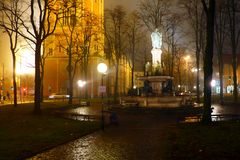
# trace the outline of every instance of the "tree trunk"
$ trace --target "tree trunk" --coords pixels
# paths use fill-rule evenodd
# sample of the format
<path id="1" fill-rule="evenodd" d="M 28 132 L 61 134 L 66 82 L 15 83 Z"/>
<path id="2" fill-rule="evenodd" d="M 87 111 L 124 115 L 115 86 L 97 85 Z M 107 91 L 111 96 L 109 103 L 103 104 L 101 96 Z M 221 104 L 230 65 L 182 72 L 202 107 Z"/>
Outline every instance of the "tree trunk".
<path id="1" fill-rule="evenodd" d="M 34 113 L 37 114 L 41 114 L 41 82 L 40 69 L 41 53 L 41 42 L 36 42 L 37 44 L 36 43 L 35 59 L 35 91 L 34 104 L 35 102 L 34 107 Z"/>
<path id="2" fill-rule="evenodd" d="M 68 69 L 67 67 L 68 71 L 68 77 L 69 81 L 68 88 L 69 86 L 68 90 L 69 98 L 68 104 L 72 104 L 73 94 L 73 87 L 72 72 L 72 53 L 71 48 L 72 50 L 71 46 L 73 45 L 70 45 L 68 49 L 69 58 L 68 61 Z"/>
<path id="3" fill-rule="evenodd" d="M 112 73 L 107 74 L 107 86 L 106 84 L 107 88 L 106 86 L 107 92 L 107 97 L 110 97 L 110 90 L 111 92 L 110 84 L 111 80 L 110 79 L 110 75 Z M 111 59 L 109 56 L 108 60 L 108 64 L 110 69 L 111 63 Z"/>
<path id="4" fill-rule="evenodd" d="M 222 54 L 220 54 L 219 57 L 219 72 L 220 86 L 220 104 L 223 104 L 224 103 L 223 88 L 223 63 Z"/>
<path id="5" fill-rule="evenodd" d="M 41 102 L 43 102 L 43 97 L 44 99 L 43 95 L 43 93 L 44 87 L 43 89 L 44 85 L 43 83 L 44 75 L 44 67 L 42 67 L 41 76 Z"/>
<path id="6" fill-rule="evenodd" d="M 173 76 L 174 68 L 174 57 L 175 59 L 174 53 L 175 55 L 174 42 L 175 41 L 174 38 L 175 32 L 173 28 L 172 39 L 171 50 L 172 54 L 171 61 L 171 72 L 170 76 Z"/>
<path id="7" fill-rule="evenodd" d="M 197 49 L 196 54 L 196 63 L 197 67 L 196 80 L 196 84 L 197 82 L 196 86 L 197 98 L 197 103 L 201 102 L 200 101 L 200 87 L 199 86 L 200 82 L 199 78 L 200 72 L 200 53 L 199 49 Z"/>
<path id="8" fill-rule="evenodd" d="M 13 62 L 13 76 L 12 74 L 13 78 L 13 85 L 14 99 L 14 106 L 17 107 L 17 91 L 16 76 L 16 58 L 15 53 L 13 56 L 12 54 Z"/>
<path id="9" fill-rule="evenodd" d="M 116 65 L 115 81 L 114 88 L 114 103 L 117 103 L 118 91 L 118 79 L 119 75 L 118 77 L 119 65 L 119 60 L 117 60 Z"/>
<path id="10" fill-rule="evenodd" d="M 238 99 L 238 94 L 237 79 L 237 60 L 236 51 L 236 47 L 233 47 L 233 61 L 232 65 L 233 69 L 233 78 L 234 88 L 233 92 L 234 98 L 234 103 L 237 103 Z"/>
<path id="11" fill-rule="evenodd" d="M 206 50 L 204 58 L 204 106 L 203 117 L 202 121 L 206 123 L 210 123 L 211 121 L 211 110 L 212 112 L 211 105 L 211 84 L 213 68 L 212 67 L 213 50 L 214 38 L 214 26 L 215 8 L 215 0 L 209 0 L 209 5 L 208 9 L 207 6 L 204 0 L 202 0 L 203 5 L 205 6 L 205 10 L 207 17 L 207 39 Z"/>
<path id="12" fill-rule="evenodd" d="M 84 80 L 87 81 L 88 73 L 88 57 L 85 57 L 84 60 Z M 86 83 L 85 88 L 85 95 L 84 93 L 85 98 L 88 98 L 88 88 L 87 90 L 88 86 L 88 83 Z M 87 54 L 86 56 L 88 56 Z"/>
<path id="13" fill-rule="evenodd" d="M 134 86 L 134 77 L 135 63 L 135 45 L 133 42 L 133 46 L 132 57 L 132 66 L 131 79 L 131 85 L 133 89 Z"/>
<path id="14" fill-rule="evenodd" d="M 237 51 L 238 37 L 239 39 L 238 34 L 236 28 L 236 15 L 237 17 L 236 13 L 237 9 L 235 5 L 236 0 L 229 0 L 228 3 L 228 15 L 230 30 L 231 45 L 232 51 L 232 60 L 233 78 L 234 88 L 233 93 L 234 99 L 234 103 L 237 103 L 238 99 L 238 95 L 237 80 Z"/>

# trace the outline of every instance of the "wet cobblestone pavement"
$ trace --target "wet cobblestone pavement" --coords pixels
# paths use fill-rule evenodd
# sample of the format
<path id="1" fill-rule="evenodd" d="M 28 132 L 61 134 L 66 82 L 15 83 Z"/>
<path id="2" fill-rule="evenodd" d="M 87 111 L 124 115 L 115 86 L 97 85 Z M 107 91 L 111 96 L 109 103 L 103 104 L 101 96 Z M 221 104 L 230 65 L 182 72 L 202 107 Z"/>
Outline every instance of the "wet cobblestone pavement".
<path id="1" fill-rule="evenodd" d="M 33 160 L 152 160 L 159 160 L 163 159 L 163 147 L 162 147 L 164 139 L 167 133 L 164 132 L 164 128 L 171 126 L 171 124 L 177 122 L 171 118 L 162 117 L 151 115 L 133 115 L 119 114 L 119 118 L 120 126 L 110 126 L 106 127 L 105 131 L 99 131 L 63 145 L 57 147 L 31 158 Z"/>

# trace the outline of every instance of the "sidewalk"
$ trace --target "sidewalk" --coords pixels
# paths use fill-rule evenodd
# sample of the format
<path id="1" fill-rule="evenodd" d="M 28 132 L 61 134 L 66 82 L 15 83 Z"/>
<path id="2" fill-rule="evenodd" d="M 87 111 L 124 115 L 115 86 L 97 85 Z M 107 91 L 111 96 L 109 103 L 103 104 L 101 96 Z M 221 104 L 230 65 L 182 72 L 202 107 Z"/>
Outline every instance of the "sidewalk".
<path id="1" fill-rule="evenodd" d="M 31 159 L 36 160 L 40 159 L 49 160 L 57 160 L 61 159 L 74 160 L 123 160 L 161 160 L 168 159 L 169 154 L 171 154 L 172 158 L 189 157 L 197 156 L 201 159 L 206 159 L 207 156 L 210 159 L 218 158 L 222 157 L 222 150 L 225 150 L 225 157 L 228 157 L 234 153 L 235 158 L 239 156 L 235 145 L 239 145 L 238 138 L 238 132 L 237 132 L 239 124 L 231 123 L 230 124 L 224 123 L 222 125 L 210 126 L 196 124 L 184 125 L 176 125 L 177 119 L 177 114 L 173 115 L 166 112 L 153 113 L 146 109 L 137 113 L 133 111 L 127 112 L 119 110 L 118 112 L 119 122 L 119 126 L 109 126 L 105 128 L 105 131 L 99 131 L 63 145 L 57 147 L 43 153 L 37 155 Z M 229 106 L 220 106 L 215 104 L 214 113 L 228 113 L 235 112 L 239 113 L 240 109 Z M 87 108 L 86 107 L 76 109 L 75 112 L 89 111 L 88 113 L 96 111 L 99 113 L 101 110 L 100 106 L 96 107 L 91 107 Z M 233 137 L 226 137 L 216 138 L 220 135 L 224 135 L 234 129 L 236 132 Z M 229 142 L 227 146 L 231 149 L 225 149 L 225 142 Z M 236 142 L 235 143 L 231 142 L 233 138 Z M 213 152 L 214 152 L 213 156 L 208 155 Z M 169 149 L 169 144 L 171 149 L 167 151 L 166 149 Z M 190 143 L 192 147 L 188 147 Z M 202 139 L 203 136 L 206 141 Z M 200 148 L 204 146 L 207 148 Z M 235 152 L 229 152 L 233 150 Z"/>
<path id="2" fill-rule="evenodd" d="M 38 155 L 32 158 L 34 160 L 38 159 L 53 160 L 65 159 L 72 160 L 79 160 L 77 159 L 86 160 L 90 159 L 103 160 L 138 160 L 153 159 L 155 160 L 160 159 L 164 159 L 163 156 L 164 149 L 163 148 L 164 140 L 167 134 L 166 128 L 169 127 L 177 121 L 172 117 L 155 115 L 144 113 L 136 114 L 132 114 L 120 112 L 118 113 L 119 121 L 119 126 L 110 126 L 105 128 L 105 131 L 99 131 L 79 139 L 57 147 L 53 149 Z"/>

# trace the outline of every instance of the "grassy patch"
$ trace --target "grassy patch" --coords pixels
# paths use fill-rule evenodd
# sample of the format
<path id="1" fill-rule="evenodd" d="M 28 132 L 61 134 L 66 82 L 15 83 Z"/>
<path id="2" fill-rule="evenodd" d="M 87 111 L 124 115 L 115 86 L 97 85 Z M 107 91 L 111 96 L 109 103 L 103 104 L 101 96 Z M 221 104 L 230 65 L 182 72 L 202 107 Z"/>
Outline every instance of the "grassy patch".
<path id="1" fill-rule="evenodd" d="M 184 124 L 180 124 L 175 128 L 170 130 L 167 137 L 166 148 L 166 159 L 192 159 L 196 160 L 201 159 L 205 160 L 206 159 L 211 160 L 215 159 L 219 160 L 224 159 L 240 159 L 240 154 L 239 150 L 240 146 L 240 122 L 217 122 L 219 123 L 214 123 L 210 125 L 205 125 L 200 123 Z"/>
<path id="2" fill-rule="evenodd" d="M 56 117 L 51 113 L 57 109 L 63 109 L 67 106 L 63 104 L 46 103 L 42 105 L 42 114 L 38 116 L 33 115 L 33 104 L 24 104 L 20 105 L 16 108 L 12 106 L 4 106 L 0 107 L 0 159 L 19 159 L 28 157 L 33 155 L 41 151 L 45 150 L 49 148 L 77 138 L 90 132 L 97 130 L 100 126 L 98 122 L 83 122 L 77 121 Z"/>

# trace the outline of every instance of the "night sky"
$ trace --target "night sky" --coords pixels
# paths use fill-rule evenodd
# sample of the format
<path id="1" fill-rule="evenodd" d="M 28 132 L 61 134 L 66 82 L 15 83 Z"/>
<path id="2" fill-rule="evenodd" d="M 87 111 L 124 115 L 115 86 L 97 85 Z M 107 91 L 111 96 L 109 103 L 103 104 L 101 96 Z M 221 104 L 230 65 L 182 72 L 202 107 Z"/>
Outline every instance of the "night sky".
<path id="1" fill-rule="evenodd" d="M 117 5 L 122 5 L 122 6 L 130 11 L 138 8 L 138 4 L 143 0 L 105 0 L 105 8 L 109 8 L 109 9 L 113 8 Z M 171 2 L 176 3 L 180 0 L 169 0 Z"/>
<path id="2" fill-rule="evenodd" d="M 141 0 L 105 0 L 105 8 L 110 8 L 110 9 L 115 7 L 117 5 L 121 5 L 125 7 L 126 9 L 131 10 L 136 9 L 138 4 L 140 1 Z"/>
<path id="3" fill-rule="evenodd" d="M 141 0 L 104 0 L 105 2 L 105 9 L 107 8 L 111 9 L 115 7 L 117 5 L 121 5 L 128 10 L 131 11 L 138 8 L 138 5 Z M 6 54 L 4 53 L 9 52 L 9 45 L 4 42 L 8 42 L 8 40 L 7 36 L 2 33 L 0 33 L 1 38 L 0 41 L 0 63 L 2 63 L 4 62 L 6 66 L 6 70 L 7 68 L 11 68 L 11 61 L 8 60 L 11 59 L 11 54 Z M 175 1 L 173 0 L 172 0 L 170 1 Z"/>
<path id="4" fill-rule="evenodd" d="M 12 64 L 10 63 L 12 62 L 8 60 L 11 59 L 11 54 L 6 54 L 6 52 L 9 52 L 9 44 L 4 42 L 8 42 L 8 37 L 1 32 L 0 35 L 1 36 L 0 43 L 0 64 L 5 63 L 5 66 L 6 70 L 10 69 Z M 125 8 L 131 11 L 132 10 L 137 8 L 137 5 L 140 0 L 105 0 L 105 8 L 113 8 L 117 5 L 121 5 Z"/>

